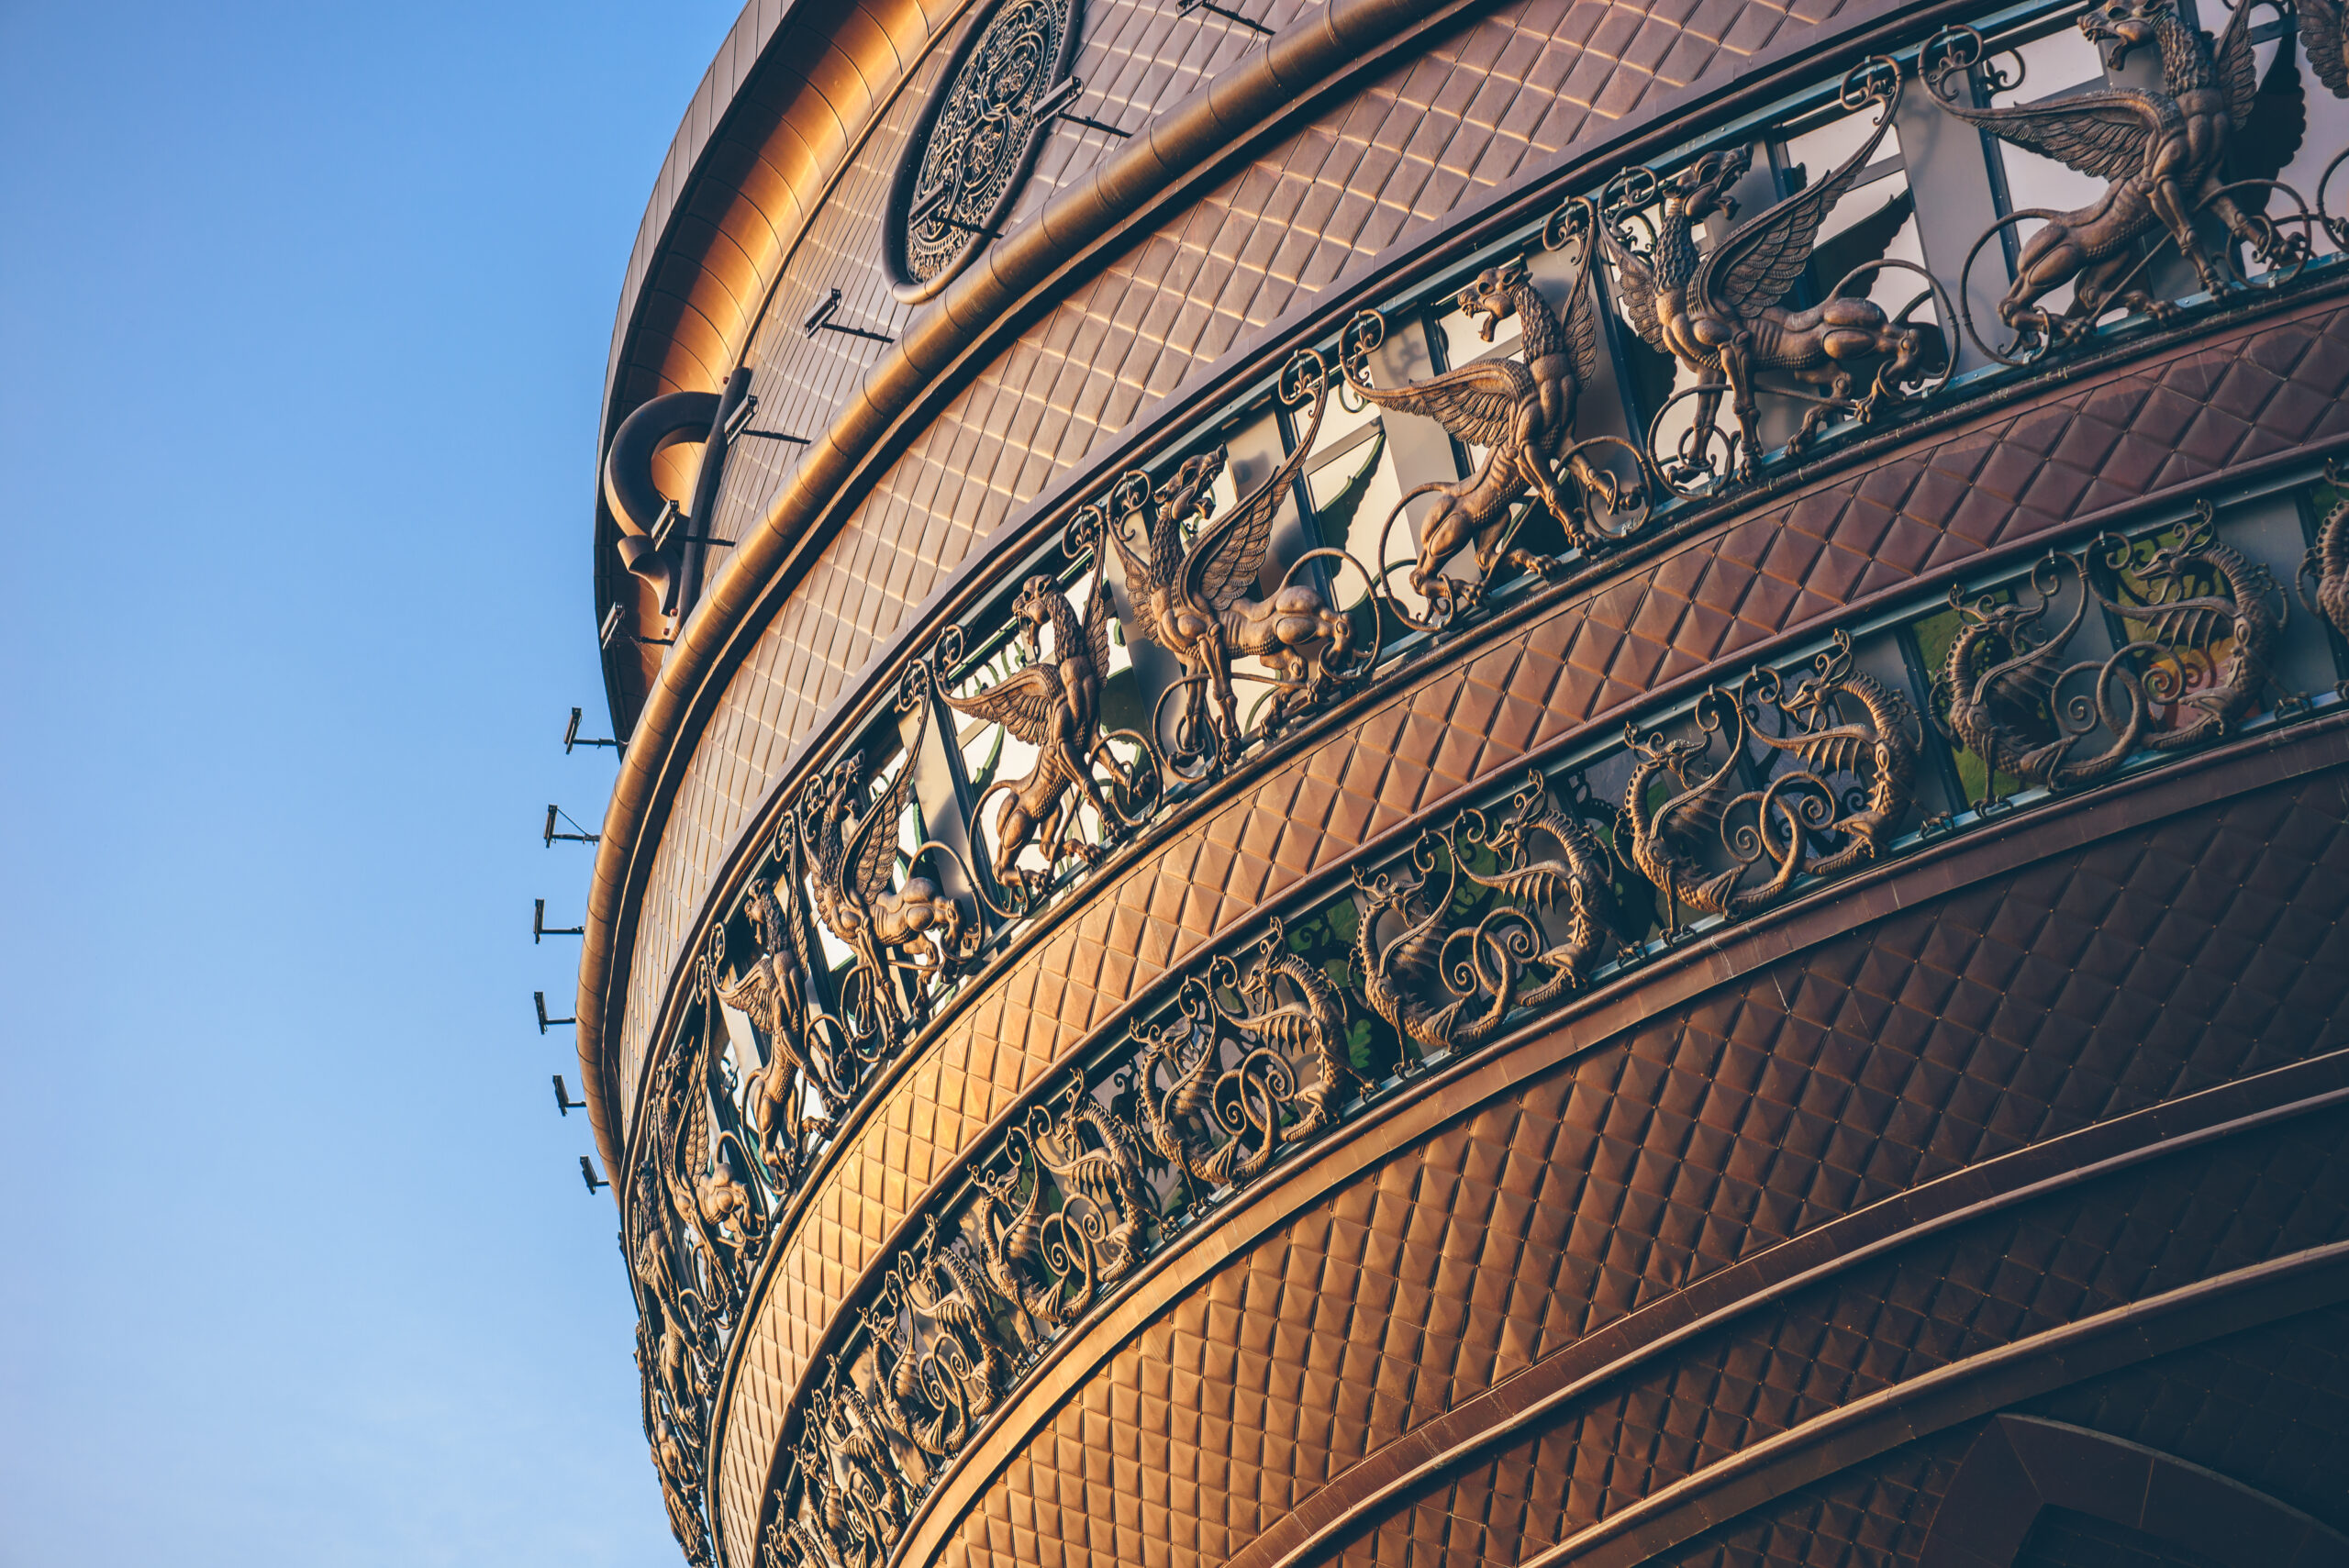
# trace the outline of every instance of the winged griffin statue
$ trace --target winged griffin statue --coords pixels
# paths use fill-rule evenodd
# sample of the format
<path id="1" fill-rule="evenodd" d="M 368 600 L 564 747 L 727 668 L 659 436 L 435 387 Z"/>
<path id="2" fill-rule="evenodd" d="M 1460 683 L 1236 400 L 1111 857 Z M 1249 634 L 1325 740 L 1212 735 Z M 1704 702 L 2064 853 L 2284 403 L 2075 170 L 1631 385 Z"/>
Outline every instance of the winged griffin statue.
<path id="1" fill-rule="evenodd" d="M 1915 382 L 1948 348 L 1938 328 L 1909 322 L 1908 312 L 1938 292 L 1932 284 L 1895 315 L 1868 298 L 1843 295 L 1841 279 L 1815 306 L 1793 310 L 1781 303 L 1807 268 L 1826 217 L 1874 157 L 1898 110 L 1900 76 L 1890 61 L 1876 59 L 1857 68 L 1845 81 L 1842 99 L 1849 106 L 1881 106 L 1873 131 L 1842 163 L 1815 183 L 1772 206 L 1707 250 L 1696 246 L 1696 228 L 1717 213 L 1734 219 L 1737 204 L 1728 192 L 1751 167 L 1751 148 L 1709 152 L 1668 180 L 1637 168 L 1616 181 L 1599 238 L 1618 275 L 1622 313 L 1648 345 L 1675 358 L 1698 377 L 1696 423 L 1679 445 L 1683 471 L 1710 472 L 1705 455 L 1715 436 L 1720 402 L 1726 393 L 1739 424 L 1734 469 L 1741 481 L 1752 478 L 1761 448 L 1755 374 L 1772 371 L 1820 389 L 1787 449 L 1797 451 L 1835 414 L 1870 420 L 1899 388 Z M 1662 198 L 1653 244 L 1643 250 L 1618 226 L 1634 211 Z M 1862 373 L 1873 374 L 1869 391 L 1854 398 L 1854 388 Z M 1909 266 L 1889 261 L 1866 264 L 1869 270 Z"/>
<path id="2" fill-rule="evenodd" d="M 1523 259 L 1486 270 L 1457 295 L 1458 308 L 1479 318 L 1479 337 L 1489 343 L 1500 321 L 1515 317 L 1522 327 L 1520 357 L 1481 361 L 1395 388 L 1376 389 L 1367 381 L 1368 353 L 1383 341 L 1386 323 L 1376 311 L 1361 312 L 1341 341 L 1341 366 L 1350 391 L 1382 409 L 1434 418 L 1455 440 L 1487 452 L 1476 473 L 1467 479 L 1420 484 L 1398 500 L 1381 530 L 1380 564 L 1386 565 L 1386 533 L 1410 502 L 1431 493 L 1440 497 L 1421 521 L 1419 556 L 1410 578 L 1413 590 L 1435 603 L 1456 602 L 1463 589 L 1442 577 L 1442 564 L 1470 543 L 1486 578 L 1502 564 L 1549 574 L 1557 562 L 1510 546 L 1523 520 L 1515 508 L 1530 492 L 1538 495 L 1572 546 L 1587 546 L 1590 501 L 1595 495 L 1608 515 L 1641 504 L 1641 486 L 1622 484 L 1575 440 L 1575 414 L 1581 393 L 1599 373 L 1598 324 L 1587 284 L 1596 214 L 1587 202 L 1575 201 L 1564 213 L 1583 238 L 1562 321 L 1535 286 Z"/>
<path id="3" fill-rule="evenodd" d="M 1036 763 L 1024 776 L 990 784 L 972 809 L 973 823 L 981 822 L 988 799 L 1000 793 L 1009 796 L 996 819 L 992 873 L 999 886 L 1020 889 L 1031 902 L 1044 891 L 1059 861 L 1074 856 L 1091 864 L 1103 851 L 1075 833 L 1079 806 L 1090 804 L 1107 833 L 1124 821 L 1100 790 L 1092 768 L 1098 760 L 1123 786 L 1130 784 L 1100 733 L 1100 698 L 1109 660 L 1110 596 L 1105 582 L 1097 582 L 1082 625 L 1056 581 L 1039 573 L 1027 580 L 1013 608 L 1030 660 L 1026 666 L 973 696 L 957 696 L 939 684 L 943 699 L 957 711 L 1001 727 L 1037 751 Z M 1048 865 L 1041 872 L 1019 867 L 1018 861 L 1030 843 L 1037 845 Z M 1041 633 L 1049 628 L 1052 638 L 1049 656 L 1042 651 Z"/>
<path id="4" fill-rule="evenodd" d="M 903 1018 L 892 973 L 902 967 L 925 981 L 975 949 L 976 930 L 966 933 L 962 907 L 932 878 L 916 873 L 896 883 L 899 825 L 911 800 L 916 762 L 928 732 L 930 709 L 925 694 L 918 724 L 903 763 L 872 803 L 858 810 L 865 796 L 863 754 L 853 750 L 801 806 L 801 829 L 807 842 L 812 902 L 826 928 L 852 955 L 856 980 L 863 993 L 856 1008 L 886 1032 Z"/>
<path id="5" fill-rule="evenodd" d="M 780 1187 L 787 1188 L 806 1162 L 814 1141 L 830 1136 L 836 1108 L 850 1096 L 843 1063 L 824 1034 L 831 1021 L 811 1004 L 807 984 L 809 964 L 807 935 L 796 898 L 779 895 L 774 879 L 757 876 L 747 886 L 743 910 L 760 953 L 744 970 L 712 976 L 713 992 L 721 1003 L 744 1014 L 758 1031 L 768 1061 L 744 1084 L 744 1105 L 757 1144 L 758 1158 Z M 797 856 L 787 858 L 784 873 L 792 881 Z M 819 1109 L 811 1115 L 807 1103 L 811 1086 Z M 720 935 L 712 970 L 723 955 Z"/>
<path id="6" fill-rule="evenodd" d="M 2015 106 L 1977 108 L 1962 100 L 1963 68 L 1981 58 L 1981 39 L 1968 28 L 1952 28 L 1937 39 L 1930 82 L 1943 108 L 1963 121 L 2110 183 L 2095 202 L 2064 214 L 2031 208 L 2000 220 L 2044 219 L 2023 245 L 1998 317 L 2020 334 L 2009 355 L 2076 339 L 2110 308 L 2126 307 L 2163 319 L 2176 310 L 2135 284 L 2148 259 L 2137 241 L 2163 229 L 2214 296 L 2240 285 L 2224 255 L 2212 250 L 2196 229 L 2197 216 L 2210 213 L 2265 262 L 2284 263 L 2306 255 L 2306 242 L 2257 214 L 2268 182 L 2288 161 L 2305 131 L 2305 113 L 2288 38 L 2278 49 L 2265 87 L 2258 82 L 2249 23 L 2254 0 L 2244 0 L 2218 40 L 2179 18 L 2174 0 L 2108 0 L 2078 17 L 2077 27 L 2114 71 L 2141 48 L 2158 49 L 2164 79 L 2159 89 L 2111 88 Z M 2076 297 L 2060 314 L 2042 301 L 2068 282 Z M 2321 55 L 2322 20 L 2310 29 L 2312 59 Z M 2343 74 L 2336 36 L 2329 66 Z"/>
<path id="7" fill-rule="evenodd" d="M 1313 586 L 1294 580 L 1305 559 L 1294 563 L 1268 597 L 1254 597 L 1280 510 L 1289 500 L 1320 428 L 1327 391 L 1326 367 L 1319 354 L 1303 350 L 1284 372 L 1281 392 L 1292 405 L 1312 399 L 1308 425 L 1286 462 L 1219 519 L 1210 488 L 1225 469 L 1224 447 L 1186 459 L 1166 486 L 1152 488 L 1145 474 L 1127 474 L 1112 493 L 1111 506 L 1139 519 L 1146 544 L 1128 539 L 1124 521 L 1094 510 L 1089 526 L 1106 538 L 1121 566 L 1136 619 L 1135 631 L 1172 652 L 1183 667 L 1185 687 L 1207 687 L 1207 705 L 1194 695 L 1192 715 L 1206 719 L 1217 755 L 1229 760 L 1244 738 L 1232 682 L 1232 661 L 1252 656 L 1262 660 L 1275 685 L 1267 719 L 1273 728 L 1328 698 L 1359 673 L 1350 666 L 1354 628 Z"/>

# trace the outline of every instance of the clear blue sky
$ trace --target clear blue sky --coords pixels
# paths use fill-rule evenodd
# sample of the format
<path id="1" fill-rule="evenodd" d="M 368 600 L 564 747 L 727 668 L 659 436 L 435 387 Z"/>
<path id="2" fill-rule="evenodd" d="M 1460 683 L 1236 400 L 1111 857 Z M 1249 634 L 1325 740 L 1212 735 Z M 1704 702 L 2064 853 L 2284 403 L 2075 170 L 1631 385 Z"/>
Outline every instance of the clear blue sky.
<path id="1" fill-rule="evenodd" d="M 568 1029 L 538 1037 L 529 993 L 570 999 L 577 941 L 529 942 L 530 898 L 570 923 L 582 906 L 590 851 L 537 841 L 548 800 L 594 823 L 612 777 L 608 753 L 560 754 L 567 706 L 605 714 L 595 666 L 588 536 L 597 399 L 622 269 L 670 135 L 737 8 L 731 0 L 116 5 L 0 0 L 0 483 L 6 495 L 0 1080 L 0 1566 L 654 1565 L 676 1561 L 639 1429 L 629 1308 L 610 1198 L 582 1190 L 586 1121 L 556 1116 L 549 1074 L 577 1081 Z"/>

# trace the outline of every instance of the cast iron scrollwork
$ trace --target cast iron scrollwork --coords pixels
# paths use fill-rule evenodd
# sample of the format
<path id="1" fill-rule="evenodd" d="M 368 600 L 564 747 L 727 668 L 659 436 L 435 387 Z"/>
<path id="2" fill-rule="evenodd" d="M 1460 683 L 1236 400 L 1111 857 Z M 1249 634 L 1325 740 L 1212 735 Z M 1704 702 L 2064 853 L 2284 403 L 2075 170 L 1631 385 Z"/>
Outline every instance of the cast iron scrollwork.
<path id="1" fill-rule="evenodd" d="M 1845 108 L 1878 107 L 1872 133 L 1828 176 L 1774 205 L 1707 250 L 1696 246 L 1696 227 L 1713 215 L 1736 216 L 1730 189 L 1751 167 L 1751 148 L 1709 152 L 1668 179 L 1637 168 L 1610 183 L 1598 230 L 1618 276 L 1622 313 L 1643 339 L 1695 373 L 1698 383 L 1668 398 L 1651 421 L 1648 458 L 1677 494 L 1697 495 L 1727 479 L 1751 483 L 1763 452 L 1759 394 L 1764 390 L 1809 405 L 1785 450 L 1798 452 L 1837 416 L 1867 423 L 1893 399 L 1920 397 L 1946 382 L 1952 357 L 1942 329 L 1910 321 L 1910 313 L 1930 299 L 1949 321 L 1946 295 L 1931 273 L 1907 261 L 1887 259 L 1865 263 L 1830 287 L 1818 306 L 1796 311 L 1781 303 L 1809 265 L 1830 209 L 1855 184 L 1890 127 L 1900 97 L 1900 72 L 1893 61 L 1879 57 L 1854 69 L 1841 88 Z M 1843 291 L 1863 277 L 1891 270 L 1915 271 L 1925 285 L 1897 312 Z M 1668 454 L 1658 449 L 1673 408 L 1693 398 L 1694 420 Z M 1642 246 L 1624 225 L 1660 201 L 1651 243 Z M 1766 371 L 1820 390 L 1815 394 L 1767 387 L 1755 377 Z M 1738 422 L 1734 435 L 1721 431 L 1718 416 L 1725 395 Z M 1864 374 L 1870 388 L 1855 397 L 1853 389 Z"/>
<path id="2" fill-rule="evenodd" d="M 1921 727 L 1910 699 L 1856 666 L 1849 637 L 1841 634 L 1789 690 L 1784 673 L 1757 668 L 1736 689 L 1709 691 L 1691 711 L 1696 733 L 1669 736 L 1627 724 L 1623 742 L 1633 762 L 1621 812 L 1624 857 L 1663 898 L 1667 940 L 1684 929 L 1682 916 L 1746 916 L 1782 899 L 1802 876 L 1828 877 L 1873 859 L 1902 830 L 1912 809 Z"/>
<path id="3" fill-rule="evenodd" d="M 1243 967 L 1226 955 L 1217 957 L 1205 975 L 1186 981 L 1172 1017 L 1137 1026 L 1130 1076 L 1140 1131 L 1150 1147 L 1182 1175 L 1194 1195 L 1242 1184 L 1263 1171 L 1284 1146 L 1303 1142 L 1335 1123 L 1341 1089 L 1358 1077 L 1344 1058 L 1345 1001 L 1325 972 L 1287 949 L 1284 924 L 1275 918 Z"/>

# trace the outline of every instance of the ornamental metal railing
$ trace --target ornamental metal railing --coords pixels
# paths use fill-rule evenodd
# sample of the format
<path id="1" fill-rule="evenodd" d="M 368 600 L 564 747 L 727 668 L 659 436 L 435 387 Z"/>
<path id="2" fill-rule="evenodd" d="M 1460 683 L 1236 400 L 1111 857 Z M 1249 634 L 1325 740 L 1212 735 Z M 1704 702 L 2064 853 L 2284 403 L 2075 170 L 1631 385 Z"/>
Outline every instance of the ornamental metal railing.
<path id="1" fill-rule="evenodd" d="M 1586 584 L 1642 537 L 1762 497 L 1875 438 L 2201 316 L 2216 320 L 2326 283 L 2349 238 L 2326 199 L 2344 156 L 2310 150 L 2349 136 L 2349 62 L 2317 11 L 2262 26 L 2247 6 L 2210 37 L 2158 0 L 2018 8 L 1930 37 L 1564 199 L 1543 220 L 1290 357 L 1260 393 L 1076 506 L 1044 550 L 1008 563 L 978 606 L 934 632 L 831 753 L 785 784 L 736 900 L 693 943 L 649 1059 L 620 1176 L 648 1434 L 687 1557 L 707 1561 L 712 1399 L 783 1214 L 897 1061 L 1064 899 L 1176 825 L 1221 781 L 1504 612 Z M 924 1242 L 890 1264 L 809 1414 L 765 1550 L 778 1558 L 860 1568 L 1035 1353 L 1194 1215 L 1360 1106 L 1718 921 L 1742 918 L 1920 842 L 2331 704 L 2304 667 L 2349 620 L 2349 538 L 2331 503 L 2307 503 L 2314 595 L 2291 632 L 2276 575 L 2295 563 L 2228 514 L 2078 545 L 1954 604 L 1846 628 L 1817 651 L 1650 715 L 1605 746 L 1553 761 L 1352 884 L 1161 986 L 1162 1008 L 939 1195 Z M 2303 53 L 2328 92 L 2299 87 Z"/>

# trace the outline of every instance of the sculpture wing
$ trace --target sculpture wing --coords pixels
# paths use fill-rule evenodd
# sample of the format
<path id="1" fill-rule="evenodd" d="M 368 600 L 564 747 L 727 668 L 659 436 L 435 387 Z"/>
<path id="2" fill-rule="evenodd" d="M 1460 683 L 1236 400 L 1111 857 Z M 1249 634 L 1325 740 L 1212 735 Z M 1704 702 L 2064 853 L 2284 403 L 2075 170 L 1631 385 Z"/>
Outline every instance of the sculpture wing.
<path id="1" fill-rule="evenodd" d="M 1602 241 L 1620 278 L 1618 299 L 1622 311 L 1641 339 L 1658 352 L 1670 355 L 1672 351 L 1664 336 L 1662 324 L 1655 306 L 1653 272 L 1634 250 L 1620 241 L 1611 228 L 1603 222 L 1597 225 Z"/>
<path id="2" fill-rule="evenodd" d="M 2308 120 L 2305 92 L 2294 56 L 2293 40 L 2288 33 L 2278 40 L 2277 52 L 2265 77 L 2243 107 L 2233 109 L 2234 130 L 2227 144 L 2224 172 L 2226 181 L 2274 181 L 2298 152 L 2306 138 Z M 2255 189 L 2236 193 L 2237 203 L 2251 212 L 2265 211 L 2270 190 Z M 2249 72 L 2252 58 L 2247 40 L 2242 53 L 2245 73 Z M 2233 83 L 2230 78 L 2231 106 Z"/>
<path id="3" fill-rule="evenodd" d="M 1588 388 L 1598 378 L 1600 361 L 1598 325 L 1586 274 L 1578 274 L 1567 308 L 1564 325 L 1575 377 L 1579 386 Z"/>
<path id="4" fill-rule="evenodd" d="M 1105 683 L 1108 677 L 1110 645 L 1109 627 L 1112 617 L 1111 596 L 1105 583 L 1097 583 L 1088 604 L 1085 624 L 1087 653 L 1091 661 L 1094 680 Z"/>
<path id="5" fill-rule="evenodd" d="M 1803 273 L 1830 210 L 1854 185 L 1889 128 L 1894 106 L 1887 102 L 1870 136 L 1836 169 L 1812 185 L 1779 202 L 1742 226 L 1701 260 L 1691 287 L 1692 298 L 1709 301 L 1738 317 L 1749 318 L 1780 301 Z"/>
<path id="6" fill-rule="evenodd" d="M 897 829 L 906 806 L 911 798 L 915 764 L 928 728 L 926 717 L 893 781 L 882 791 L 882 797 L 849 834 L 846 857 L 850 874 L 844 879 L 848 889 L 868 906 L 893 890 L 893 869 L 897 849 Z"/>
<path id="7" fill-rule="evenodd" d="M 2048 103 L 1979 110 L 1944 101 L 1943 106 L 1952 114 L 2019 146 L 2054 159 L 2084 174 L 2116 181 L 2143 170 L 2150 143 L 2179 117 L 2175 104 L 2131 88 L 2092 93 Z"/>
<path id="8" fill-rule="evenodd" d="M 769 963 L 761 962 L 753 964 L 737 979 L 718 978 L 714 989 L 720 1002 L 757 1021 L 769 1018 L 777 989 Z"/>
<path id="9" fill-rule="evenodd" d="M 2225 32 L 2213 45 L 2214 66 L 2227 98 L 2229 112 L 2237 133 L 2247 125 L 2259 85 L 2249 27 L 2250 5 L 2237 5 Z M 2278 55 L 2290 53 L 2288 37 L 2280 45 Z"/>
<path id="10" fill-rule="evenodd" d="M 1186 597 L 1218 614 L 1232 606 L 1258 578 L 1280 507 L 1290 495 L 1317 439 L 1326 399 L 1326 381 L 1317 384 L 1311 419 L 1290 454 L 1271 477 L 1198 537 L 1183 564 L 1183 588 Z"/>
<path id="11" fill-rule="evenodd" d="M 2299 0 L 2296 6 L 2300 41 L 2307 52 L 2311 66 L 2327 89 L 2337 97 L 2349 98 L 2349 29 L 2343 29 L 2343 9 L 2339 0 Z"/>
<path id="12" fill-rule="evenodd" d="M 1056 667 L 1041 663 L 1028 666 L 985 690 L 969 697 L 945 696 L 954 710 L 1003 727 L 1021 740 L 1032 746 L 1046 744 L 1053 733 L 1063 688 Z"/>
<path id="13" fill-rule="evenodd" d="M 1492 447 L 1508 439 L 1520 402 L 1534 394 L 1533 377 L 1524 365 L 1513 360 L 1494 360 L 1470 364 L 1387 392 L 1353 384 L 1357 393 L 1381 407 L 1437 419 L 1453 437 L 1471 446 Z"/>

